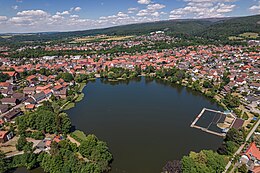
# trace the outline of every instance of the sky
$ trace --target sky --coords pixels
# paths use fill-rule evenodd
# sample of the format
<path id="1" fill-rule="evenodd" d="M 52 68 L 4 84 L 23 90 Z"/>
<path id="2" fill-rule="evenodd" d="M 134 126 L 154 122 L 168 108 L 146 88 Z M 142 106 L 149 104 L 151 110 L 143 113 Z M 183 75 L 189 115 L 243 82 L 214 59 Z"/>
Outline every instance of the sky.
<path id="1" fill-rule="evenodd" d="M 150 22 L 154 21 L 176 19 L 193 19 L 202 18 L 225 17 L 242 16 L 260 14 L 260 0 L 0 0 L 0 33 L 19 33 L 42 32 L 67 31 L 84 30 L 136 23 Z"/>

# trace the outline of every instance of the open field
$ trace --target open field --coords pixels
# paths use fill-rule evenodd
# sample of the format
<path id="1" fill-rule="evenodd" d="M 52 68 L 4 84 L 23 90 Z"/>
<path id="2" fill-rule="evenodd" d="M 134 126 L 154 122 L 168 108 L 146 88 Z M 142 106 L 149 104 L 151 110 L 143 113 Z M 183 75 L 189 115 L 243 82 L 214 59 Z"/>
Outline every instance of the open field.
<path id="1" fill-rule="evenodd" d="M 257 33 L 248 32 L 241 34 L 238 36 L 246 38 L 255 39 L 259 37 L 259 34 Z"/>
<path id="2" fill-rule="evenodd" d="M 231 36 L 227 39 L 232 40 L 234 41 L 235 40 L 244 40 L 242 39 L 244 38 L 235 36 Z"/>
<path id="3" fill-rule="evenodd" d="M 100 35 L 102 36 L 98 35 L 100 36 L 91 36 L 79 38 L 75 39 L 76 42 L 84 42 L 99 41 L 117 41 L 129 39 L 135 37 L 133 36 L 112 36 Z"/>
<path id="4" fill-rule="evenodd" d="M 111 37 L 106 38 L 108 39 L 104 39 L 107 41 L 117 41 L 129 39 L 135 37 L 133 36 L 113 36 Z"/>
<path id="5" fill-rule="evenodd" d="M 0 36 L 2 38 L 7 39 L 13 37 L 9 35 L 2 35 L 4 36 Z"/>
<path id="6" fill-rule="evenodd" d="M 16 136 L 14 137 L 10 140 L 0 145 L 0 151 L 1 151 L 6 154 L 8 153 L 12 153 L 17 151 L 16 146 L 18 139 L 18 137 Z"/>

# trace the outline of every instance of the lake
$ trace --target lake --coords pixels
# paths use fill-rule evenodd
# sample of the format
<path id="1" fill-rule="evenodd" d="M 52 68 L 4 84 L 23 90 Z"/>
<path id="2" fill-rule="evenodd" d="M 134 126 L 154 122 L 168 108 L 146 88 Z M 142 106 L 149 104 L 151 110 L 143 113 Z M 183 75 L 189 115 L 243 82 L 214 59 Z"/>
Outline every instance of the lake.
<path id="1" fill-rule="evenodd" d="M 112 173 L 159 173 L 168 160 L 181 159 L 183 155 L 187 155 L 191 151 L 199 151 L 203 149 L 211 149 L 216 150 L 222 142 L 222 138 L 209 134 L 194 128 L 190 128 L 190 124 L 203 107 L 221 110 L 216 104 L 211 102 L 202 95 L 179 86 L 172 86 L 164 82 L 151 80 L 144 78 L 139 78 L 141 79 L 114 83 L 103 81 L 100 78 L 93 82 L 89 82 L 83 91 L 85 95 L 84 99 L 67 112 L 76 128 L 83 131 L 87 134 L 94 134 L 100 139 L 107 142 L 114 157 L 114 161 L 112 165 Z"/>

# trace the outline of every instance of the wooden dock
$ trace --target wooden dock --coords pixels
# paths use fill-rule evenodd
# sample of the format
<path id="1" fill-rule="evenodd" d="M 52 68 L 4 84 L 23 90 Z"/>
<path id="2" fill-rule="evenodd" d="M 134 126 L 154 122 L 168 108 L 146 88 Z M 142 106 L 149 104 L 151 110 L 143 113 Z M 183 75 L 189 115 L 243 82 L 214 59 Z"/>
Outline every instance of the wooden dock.
<path id="1" fill-rule="evenodd" d="M 205 128 L 194 125 L 191 127 L 199 129 L 208 133 L 222 137 L 225 137 L 227 135 L 224 133 L 220 133 L 209 130 Z"/>
<path id="2" fill-rule="evenodd" d="M 190 126 L 190 127 L 199 129 L 208 133 L 222 137 L 223 137 L 227 134 L 223 133 L 221 133 L 215 132 L 199 126 L 195 125 L 201 117 L 205 111 L 208 111 L 218 113 L 223 113 L 220 111 L 213 110 L 211 109 L 203 108 L 202 110 L 192 123 Z M 210 122 L 210 124 L 209 127 L 211 124 Z"/>

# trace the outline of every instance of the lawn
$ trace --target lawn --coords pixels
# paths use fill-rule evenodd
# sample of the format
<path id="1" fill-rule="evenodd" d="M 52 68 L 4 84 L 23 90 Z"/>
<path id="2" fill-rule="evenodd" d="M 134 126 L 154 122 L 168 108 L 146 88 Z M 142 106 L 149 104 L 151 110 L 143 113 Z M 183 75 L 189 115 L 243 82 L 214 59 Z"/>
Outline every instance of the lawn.
<path id="1" fill-rule="evenodd" d="M 85 83 L 81 83 L 79 84 L 80 86 L 79 92 L 80 91 L 81 93 L 86 85 Z"/>
<path id="2" fill-rule="evenodd" d="M 86 139 L 86 137 L 85 133 L 79 130 L 76 130 L 70 134 L 70 136 L 79 142 L 80 142 Z"/>
<path id="3" fill-rule="evenodd" d="M 84 93 L 81 93 L 81 95 L 80 93 L 75 101 L 76 102 L 80 102 L 84 97 Z"/>
<path id="4" fill-rule="evenodd" d="M 62 109 L 67 110 L 68 110 L 74 107 L 75 107 L 75 103 L 72 102 L 68 104 Z"/>

